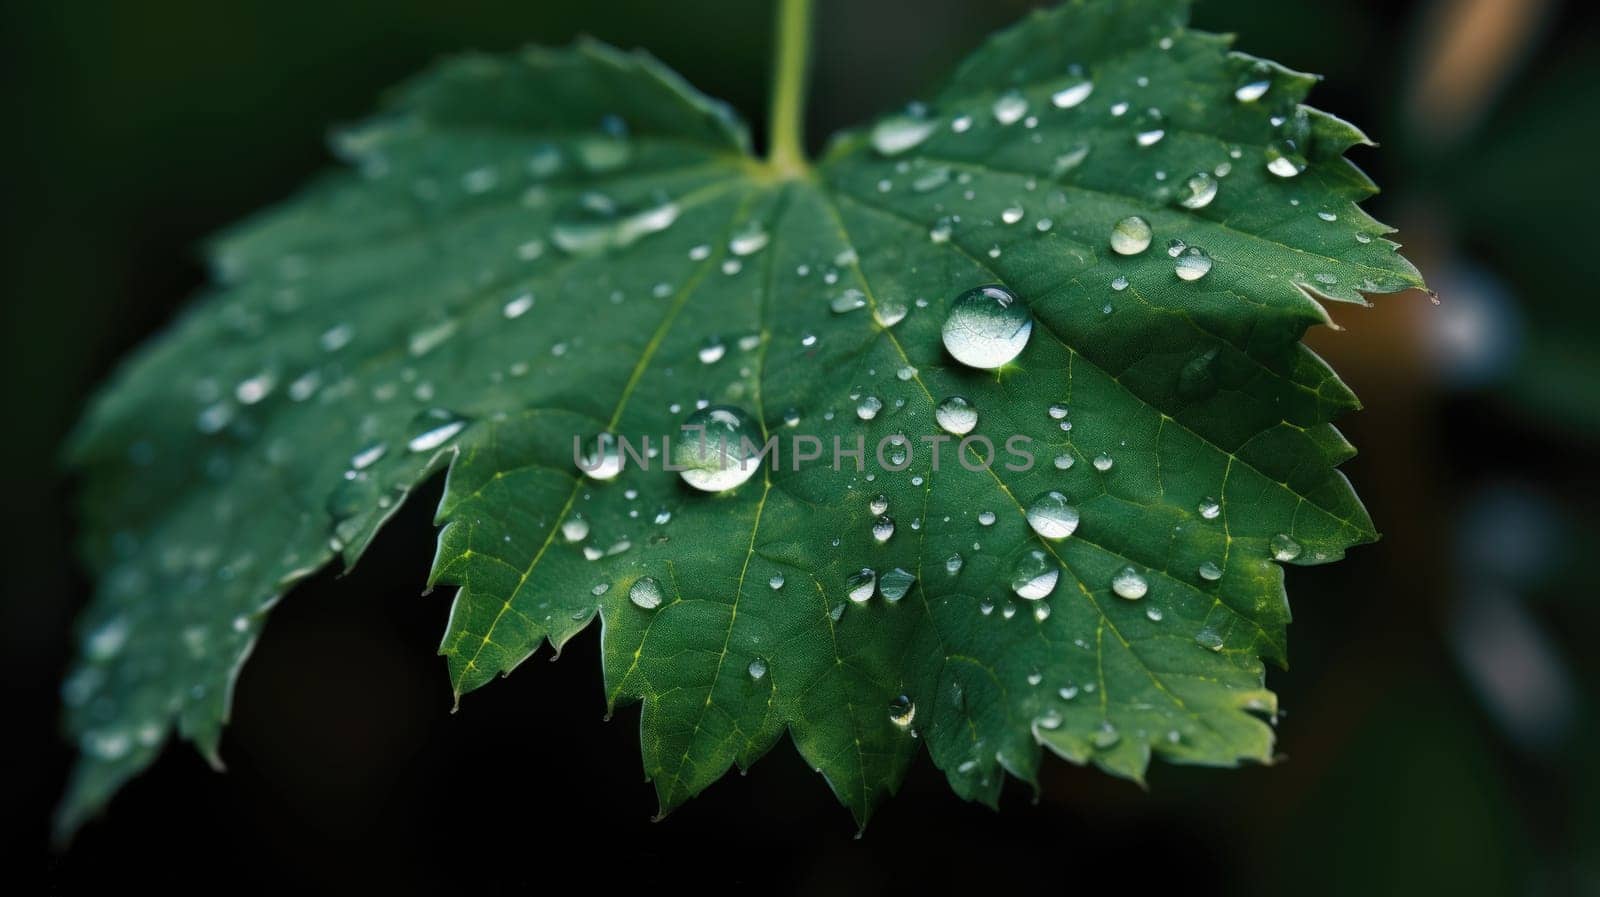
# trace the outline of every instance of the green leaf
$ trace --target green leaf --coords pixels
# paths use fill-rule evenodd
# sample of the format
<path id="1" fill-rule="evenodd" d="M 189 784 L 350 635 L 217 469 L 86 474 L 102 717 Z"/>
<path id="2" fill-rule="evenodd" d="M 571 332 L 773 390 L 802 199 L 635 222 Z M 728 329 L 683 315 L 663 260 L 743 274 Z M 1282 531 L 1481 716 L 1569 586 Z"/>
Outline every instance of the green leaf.
<path id="1" fill-rule="evenodd" d="M 993 803 L 1006 773 L 1035 782 L 1041 749 L 1139 781 L 1153 752 L 1180 763 L 1270 762 L 1274 697 L 1263 685 L 1263 658 L 1283 662 L 1288 615 L 1280 564 L 1331 561 L 1375 531 L 1337 466 L 1353 452 L 1331 421 L 1357 401 L 1299 337 L 1326 317 L 1319 303 L 1420 286 L 1419 277 L 1356 204 L 1375 189 L 1341 154 L 1364 137 L 1345 122 L 1298 105 L 1313 79 L 1228 51 L 1228 39 L 1184 30 L 1184 2 L 1079 2 L 1031 17 L 978 50 L 924 108 L 836 138 L 817 168 L 791 179 L 751 158 L 743 126 L 648 57 L 597 46 L 453 60 L 401 90 L 379 116 L 335 139 L 349 166 L 215 242 L 216 288 L 133 360 L 94 404 L 72 446 L 87 487 L 87 553 L 101 580 L 63 696 L 84 754 L 59 817 L 69 831 L 153 758 L 172 727 L 214 758 L 234 678 L 278 596 L 338 555 L 351 564 L 413 487 L 448 468 L 433 585 L 459 585 L 441 648 L 459 695 L 601 620 L 607 704 L 643 701 L 641 751 L 664 813 L 769 749 L 786 733 L 863 825 L 924 744 L 960 796 Z M 759 440 L 780 436 L 780 464 L 716 495 L 692 488 L 660 462 L 597 481 L 574 465 L 573 439 L 608 432 L 657 444 L 703 404 L 736 407 Z M 945 350 L 940 332 L 958 295 L 983 284 L 1005 284 L 1031 313 L 1032 333 L 1017 359 L 993 372 L 966 367 Z M 931 469 L 936 406 L 961 395 L 1000 455 L 988 469 L 948 443 Z M 1025 512 L 1048 491 L 1060 491 L 1081 519 L 1068 538 L 1041 539 Z M 1155 242 L 1133 256 L 1110 250 L 1112 227 L 1133 214 L 1149 222 Z M 1195 281 L 1176 277 L 1169 239 L 1204 248 L 1214 266 Z M 908 437 L 909 469 L 882 470 L 871 449 L 895 432 Z M 867 445 L 867 469 L 830 467 L 832 438 Z M 1307 166 L 1290 178 L 1266 168 L 1287 136 Z M 789 436 L 819 436 L 825 456 L 794 469 Z M 1197 171 L 1219 186 L 1209 205 L 1183 207 Z M 1016 472 L 1004 443 L 1026 435 L 1037 464 Z M 1254 102 L 1234 98 L 1253 81 L 1268 85 Z M 339 658 L 313 658 L 337 682 Z M 876 595 L 851 578 L 874 570 Z"/>

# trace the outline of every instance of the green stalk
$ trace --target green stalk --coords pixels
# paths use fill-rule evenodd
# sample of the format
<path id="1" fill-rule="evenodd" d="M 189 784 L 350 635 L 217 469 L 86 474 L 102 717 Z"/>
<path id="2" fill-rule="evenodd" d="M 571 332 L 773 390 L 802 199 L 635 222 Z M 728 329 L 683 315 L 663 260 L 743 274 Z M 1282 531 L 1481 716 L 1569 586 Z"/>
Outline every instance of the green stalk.
<path id="1" fill-rule="evenodd" d="M 783 178 L 803 177 L 810 169 L 804 150 L 803 119 L 809 71 L 812 0 L 779 0 L 775 33 L 775 53 L 771 96 L 767 163 L 774 173 Z"/>

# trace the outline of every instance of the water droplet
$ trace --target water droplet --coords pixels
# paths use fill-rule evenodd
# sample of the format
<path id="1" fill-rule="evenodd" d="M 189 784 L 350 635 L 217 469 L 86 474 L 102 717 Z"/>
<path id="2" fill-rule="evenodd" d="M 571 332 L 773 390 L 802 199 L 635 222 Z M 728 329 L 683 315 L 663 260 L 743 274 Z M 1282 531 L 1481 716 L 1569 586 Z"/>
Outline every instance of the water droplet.
<path id="1" fill-rule="evenodd" d="M 1145 577 L 1132 566 L 1125 566 L 1114 575 L 1111 582 L 1113 592 L 1119 597 L 1129 600 L 1137 600 L 1144 597 L 1148 591 L 1149 585 Z"/>
<path id="2" fill-rule="evenodd" d="M 1114 465 L 1114 460 L 1109 454 L 1102 452 L 1093 457 L 1092 464 L 1097 471 L 1106 472 L 1110 470 Z"/>
<path id="3" fill-rule="evenodd" d="M 1306 169 L 1306 161 L 1289 146 L 1271 145 L 1265 150 L 1266 166 L 1269 172 L 1280 178 L 1292 178 Z"/>
<path id="4" fill-rule="evenodd" d="M 872 534 L 875 541 L 882 543 L 887 542 L 893 535 L 895 531 L 895 521 L 887 515 L 881 515 L 874 523 L 872 527 Z"/>
<path id="5" fill-rule="evenodd" d="M 1090 150 L 1090 146 L 1084 142 L 1075 145 L 1065 152 L 1056 156 L 1052 166 L 1052 176 L 1059 177 L 1076 168 L 1085 160 Z"/>
<path id="6" fill-rule="evenodd" d="M 715 337 L 711 337 L 702 345 L 697 354 L 700 361 L 704 364 L 712 364 L 724 357 L 726 350 L 725 344 L 719 339 Z"/>
<path id="7" fill-rule="evenodd" d="M 585 476 L 597 481 L 608 481 L 618 476 L 623 469 L 624 461 L 616 435 L 609 433 L 600 433 L 591 440 L 585 441 L 580 467 Z"/>
<path id="8" fill-rule="evenodd" d="M 1020 120 L 1026 113 L 1028 109 L 1028 103 L 1021 93 L 1015 90 L 1009 90 L 996 99 L 992 107 L 992 112 L 995 119 L 1000 125 L 1010 125 Z"/>
<path id="9" fill-rule="evenodd" d="M 1110 245 L 1115 252 L 1122 255 L 1135 255 L 1147 250 L 1152 238 L 1152 228 L 1141 216 L 1130 216 L 1117 221 L 1110 234 Z"/>
<path id="10" fill-rule="evenodd" d="M 871 143 L 877 152 L 886 156 L 894 156 L 905 152 L 919 145 L 935 130 L 937 123 L 931 120 L 905 115 L 895 115 L 880 121 L 874 128 L 871 135 Z"/>
<path id="11" fill-rule="evenodd" d="M 766 675 L 768 667 L 766 663 L 761 657 L 757 657 L 751 660 L 747 668 L 748 673 L 752 680 L 761 680 Z"/>
<path id="12" fill-rule="evenodd" d="M 1195 640 L 1197 644 L 1210 650 L 1220 652 L 1226 644 L 1223 636 L 1214 629 L 1206 627 L 1196 633 Z"/>
<path id="13" fill-rule="evenodd" d="M 867 602 L 874 593 L 877 581 L 876 574 L 871 568 L 863 568 L 847 577 L 846 584 L 847 594 L 850 600 L 858 604 Z"/>
<path id="14" fill-rule="evenodd" d="M 451 440 L 465 428 L 467 421 L 443 409 L 431 409 L 420 414 L 414 422 L 414 426 L 419 427 L 422 431 L 408 441 L 407 446 L 408 450 L 414 453 L 433 451 Z"/>
<path id="15" fill-rule="evenodd" d="M 589 192 L 580 196 L 558 216 L 551 229 L 551 241 L 563 251 L 572 254 L 590 254 L 631 245 L 642 237 L 666 230 L 678 217 L 680 210 L 676 204 L 670 202 L 629 212 L 619 209 L 616 203 L 604 194 Z"/>
<path id="16" fill-rule="evenodd" d="M 1069 85 L 1052 93 L 1051 98 L 1052 105 L 1060 109 L 1072 108 L 1080 104 L 1089 97 L 1093 90 L 1093 81 L 1084 80 Z"/>
<path id="17" fill-rule="evenodd" d="M 909 309 L 908 305 L 902 300 L 889 298 L 879 298 L 874 305 L 873 312 L 874 319 L 881 327 L 888 328 L 893 327 L 907 316 Z"/>
<path id="18" fill-rule="evenodd" d="M 1221 578 L 1223 572 L 1219 565 L 1210 560 L 1200 563 L 1197 573 L 1203 580 L 1210 581 L 1215 581 Z"/>
<path id="19" fill-rule="evenodd" d="M 1101 749 L 1108 749 L 1117 744 L 1120 739 L 1120 734 L 1114 725 L 1109 721 L 1105 721 L 1091 734 L 1090 740 L 1094 747 Z"/>
<path id="20" fill-rule="evenodd" d="M 761 226 L 759 222 L 751 222 L 729 240 L 729 249 L 735 256 L 746 256 L 754 254 L 764 248 L 770 240 L 770 236 Z"/>
<path id="21" fill-rule="evenodd" d="M 566 519 L 561 526 L 561 530 L 564 537 L 568 542 L 577 542 L 586 538 L 590 530 L 587 520 L 581 516 L 574 514 Z"/>
<path id="22" fill-rule="evenodd" d="M 1272 537 L 1269 544 L 1275 560 L 1286 562 L 1295 560 L 1301 555 L 1302 549 L 1298 542 L 1287 534 L 1279 533 Z"/>
<path id="23" fill-rule="evenodd" d="M 1160 128 L 1152 128 L 1137 132 L 1135 136 L 1136 144 L 1141 147 L 1149 147 L 1161 141 L 1165 135 L 1165 130 Z"/>
<path id="24" fill-rule="evenodd" d="M 1265 95 L 1271 85 L 1271 81 L 1267 79 L 1251 79 L 1240 85 L 1234 92 L 1235 99 L 1243 103 L 1253 103 Z"/>
<path id="25" fill-rule="evenodd" d="M 957 395 L 945 398 L 936 408 L 936 421 L 941 428 L 954 435 L 963 436 L 969 433 L 975 428 L 978 418 L 977 409 L 963 397 Z"/>
<path id="26" fill-rule="evenodd" d="M 887 512 L 889 505 L 889 500 L 887 496 L 882 494 L 877 494 L 869 503 L 869 510 L 876 515 L 880 515 Z"/>
<path id="27" fill-rule="evenodd" d="M 358 471 L 363 470 L 373 465 L 383 457 L 387 450 L 387 443 L 380 442 L 371 445 L 358 452 L 352 457 L 350 462 L 351 468 Z"/>
<path id="28" fill-rule="evenodd" d="M 1164 612 L 1158 606 L 1152 605 L 1146 609 L 1146 618 L 1153 622 L 1161 622 L 1164 618 Z"/>
<path id="29" fill-rule="evenodd" d="M 862 398 L 857 405 L 856 412 L 859 419 L 866 421 L 874 419 L 883 408 L 883 401 L 874 395 L 869 395 Z"/>
<path id="30" fill-rule="evenodd" d="M 1208 520 L 1216 519 L 1221 514 L 1221 507 L 1219 502 L 1215 499 L 1210 497 L 1206 497 L 1197 505 L 1197 510 L 1201 517 Z"/>
<path id="31" fill-rule="evenodd" d="M 1071 536 L 1079 524 L 1080 516 L 1077 508 L 1071 505 L 1065 495 L 1057 491 L 1049 491 L 1036 498 L 1028 508 L 1026 514 L 1030 526 L 1037 534 L 1046 539 L 1059 540 Z"/>
<path id="32" fill-rule="evenodd" d="M 997 519 L 994 511 L 984 510 L 977 515 L 977 519 L 980 525 L 987 527 L 993 525 Z"/>
<path id="33" fill-rule="evenodd" d="M 907 695 L 900 695 L 890 702 L 888 709 L 888 717 L 891 723 L 902 729 L 909 728 L 915 719 L 916 708 L 914 703 Z"/>
<path id="34" fill-rule="evenodd" d="M 878 582 L 878 589 L 885 599 L 891 602 L 898 601 L 906 595 L 915 582 L 915 575 L 900 567 L 896 567 L 882 574 Z"/>
<path id="35" fill-rule="evenodd" d="M 782 589 L 785 583 L 785 576 L 781 573 L 774 573 L 769 580 L 769 587 L 774 591 Z"/>
<path id="36" fill-rule="evenodd" d="M 686 419 L 678 438 L 672 442 L 672 459 L 685 483 L 703 491 L 720 492 L 735 488 L 750 479 L 760 466 L 761 439 L 758 427 L 742 410 L 731 406 L 714 405 L 694 411 Z"/>
<path id="37" fill-rule="evenodd" d="M 508 319 L 515 319 L 520 317 L 532 308 L 535 300 L 532 294 L 524 293 L 508 301 L 502 308 L 504 317 Z"/>
<path id="38" fill-rule="evenodd" d="M 1014 293 L 999 285 L 987 285 L 967 291 L 955 300 L 942 328 L 942 338 L 947 351 L 958 361 L 970 367 L 985 369 L 998 368 L 1016 358 L 1026 345 L 1031 334 L 1032 318 L 1026 306 Z"/>
<path id="39" fill-rule="evenodd" d="M 1205 250 L 1197 246 L 1189 246 L 1174 260 L 1174 270 L 1178 277 L 1185 281 L 1194 281 L 1203 277 L 1212 270 L 1213 264 L 1211 257 Z"/>
<path id="40" fill-rule="evenodd" d="M 1201 171 L 1192 175 L 1184 181 L 1177 200 L 1181 206 L 1188 209 L 1200 209 L 1209 205 L 1216 197 L 1218 190 L 1218 182 L 1211 174 Z"/>
<path id="41" fill-rule="evenodd" d="M 1054 467 L 1060 470 L 1066 470 L 1071 468 L 1075 462 L 1073 456 L 1067 453 L 1057 454 L 1053 461 Z"/>
<path id="42" fill-rule="evenodd" d="M 629 589 L 629 600 L 639 607 L 648 610 L 656 609 L 662 602 L 664 597 L 664 592 L 659 581 L 652 577 L 646 576 L 635 581 Z"/>
<path id="43" fill-rule="evenodd" d="M 1028 600 L 1037 601 L 1049 595 L 1056 586 L 1060 575 L 1060 568 L 1042 550 L 1032 549 L 1023 554 L 1014 566 L 1011 582 L 1013 590 L 1018 596 Z"/>
<path id="44" fill-rule="evenodd" d="M 1129 286 L 1129 281 L 1125 276 L 1119 275 L 1112 280 L 1110 285 L 1113 290 L 1119 292 L 1123 291 Z"/>
<path id="45" fill-rule="evenodd" d="M 858 289 L 849 288 L 839 294 L 830 301 L 830 309 L 835 314 L 846 314 L 866 306 L 868 302 L 865 293 Z"/>
<path id="46" fill-rule="evenodd" d="M 953 575 L 957 574 L 962 568 L 964 562 L 961 555 L 958 553 L 949 556 L 945 562 L 945 568 L 948 574 Z"/>

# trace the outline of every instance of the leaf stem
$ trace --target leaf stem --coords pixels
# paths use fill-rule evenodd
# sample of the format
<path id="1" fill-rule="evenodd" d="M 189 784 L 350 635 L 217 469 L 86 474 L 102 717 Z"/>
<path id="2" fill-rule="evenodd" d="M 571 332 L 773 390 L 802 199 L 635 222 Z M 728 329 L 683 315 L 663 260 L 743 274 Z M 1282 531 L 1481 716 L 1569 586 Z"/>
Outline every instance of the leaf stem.
<path id="1" fill-rule="evenodd" d="M 776 175 L 786 178 L 802 177 L 810 170 L 804 149 L 803 118 L 809 71 L 812 0 L 778 0 L 774 41 L 775 47 L 772 90 L 769 111 L 768 165 Z"/>

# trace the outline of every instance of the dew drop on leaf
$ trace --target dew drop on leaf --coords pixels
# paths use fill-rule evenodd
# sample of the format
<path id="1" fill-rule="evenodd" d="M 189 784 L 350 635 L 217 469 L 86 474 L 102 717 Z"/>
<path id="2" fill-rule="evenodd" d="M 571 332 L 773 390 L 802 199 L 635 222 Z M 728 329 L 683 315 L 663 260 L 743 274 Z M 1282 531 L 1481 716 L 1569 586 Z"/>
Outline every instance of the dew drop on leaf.
<path id="1" fill-rule="evenodd" d="M 758 428 L 745 412 L 733 406 L 711 405 L 692 412 L 683 423 L 677 438 L 672 441 L 672 460 L 684 482 L 697 489 L 708 492 L 720 492 L 735 488 L 750 479 L 761 465 L 759 454 L 762 442 Z"/>
<path id="2" fill-rule="evenodd" d="M 1027 509 L 1026 515 L 1029 525 L 1037 534 L 1046 539 L 1057 540 L 1069 537 L 1076 529 L 1079 523 L 1079 512 L 1060 491 L 1049 491 L 1036 498 Z"/>
<path id="3" fill-rule="evenodd" d="M 966 398 L 957 395 L 945 398 L 937 407 L 935 413 L 936 421 L 942 430 L 958 436 L 963 436 L 969 433 L 975 428 L 978 418 L 977 410 Z"/>
<path id="4" fill-rule="evenodd" d="M 1134 255 L 1144 252 L 1150 244 L 1153 233 L 1149 224 L 1141 216 L 1128 216 L 1118 221 L 1113 227 L 1110 234 L 1110 245 L 1115 252 L 1122 255 Z"/>
<path id="5" fill-rule="evenodd" d="M 1145 577 L 1132 566 L 1125 566 L 1114 575 L 1111 582 L 1113 592 L 1119 597 L 1129 600 L 1137 600 L 1144 597 L 1148 590 L 1149 584 Z"/>
<path id="6" fill-rule="evenodd" d="M 1032 331 L 1032 316 L 1024 303 L 1012 291 L 997 285 L 987 285 L 970 290 L 960 295 L 953 303 L 941 331 L 945 348 L 958 361 L 970 367 L 985 369 L 998 368 L 1016 358 L 1027 344 Z"/>
<path id="7" fill-rule="evenodd" d="M 1060 575 L 1060 569 L 1044 551 L 1033 549 L 1024 553 L 1014 565 L 1011 583 L 1013 591 L 1020 597 L 1029 600 L 1039 600 L 1050 594 L 1056 586 Z"/>
<path id="8" fill-rule="evenodd" d="M 652 577 L 646 576 L 635 581 L 629 589 L 629 598 L 631 602 L 641 608 L 648 610 L 657 608 L 662 602 L 664 593 L 659 581 Z"/>
<path id="9" fill-rule="evenodd" d="M 1208 253 L 1201 247 L 1190 245 L 1174 260 L 1174 270 L 1178 277 L 1185 281 L 1194 281 L 1203 277 L 1212 270 L 1213 264 L 1212 260 Z"/>

